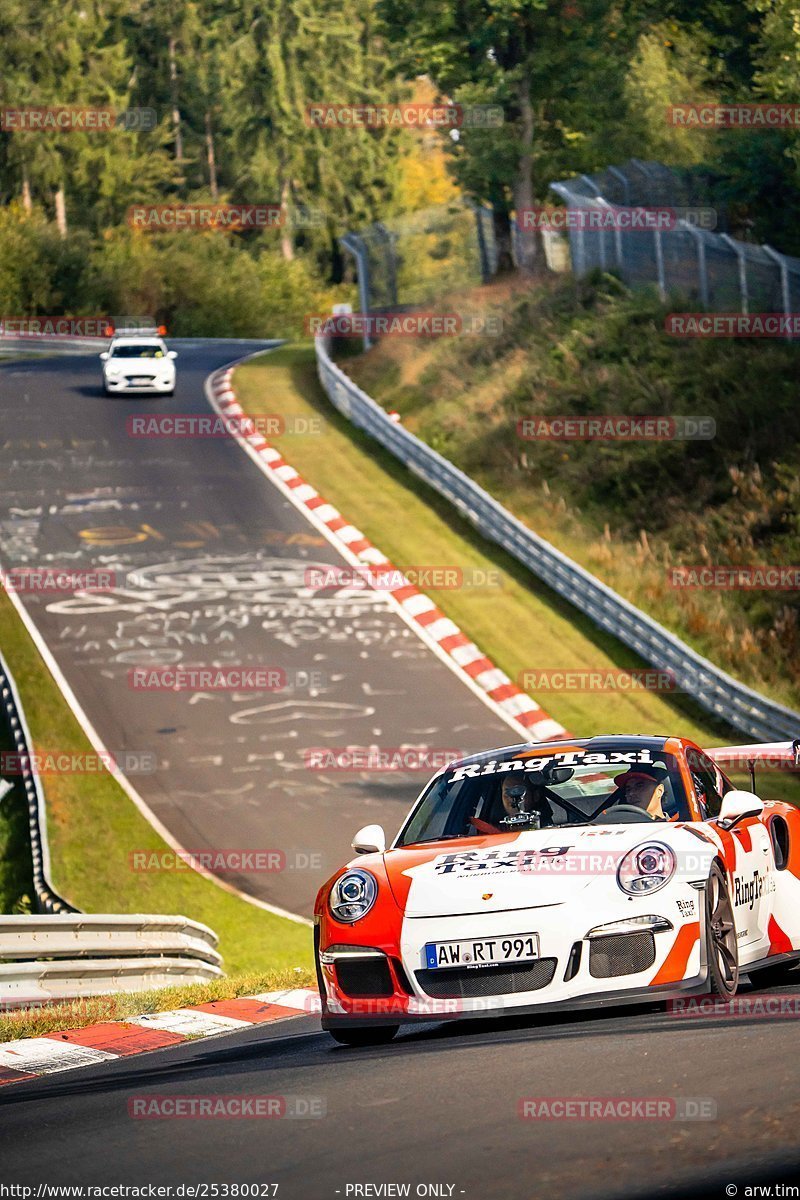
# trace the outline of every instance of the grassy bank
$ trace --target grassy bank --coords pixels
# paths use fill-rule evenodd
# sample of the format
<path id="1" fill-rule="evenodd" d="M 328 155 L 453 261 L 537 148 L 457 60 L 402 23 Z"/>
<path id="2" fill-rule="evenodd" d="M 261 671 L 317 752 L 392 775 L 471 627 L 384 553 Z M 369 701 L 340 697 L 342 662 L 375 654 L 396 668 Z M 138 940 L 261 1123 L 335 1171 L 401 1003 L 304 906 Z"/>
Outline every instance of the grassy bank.
<path id="1" fill-rule="evenodd" d="M 557 668 L 632 667 L 642 665 L 636 657 L 599 631 L 500 550 L 486 542 L 440 498 L 333 410 L 316 379 L 313 347 L 296 344 L 237 368 L 234 385 L 241 403 L 251 415 L 274 413 L 322 418 L 322 434 L 286 434 L 272 439 L 295 467 L 400 567 L 423 564 L 452 565 L 497 574 L 500 585 L 482 589 L 425 589 L 479 646 L 514 679 L 524 670 L 545 664 Z M 641 691 L 598 695 L 561 692 L 536 695 L 545 708 L 575 734 L 637 730 L 670 731 L 678 727 L 711 745 L 727 733 L 700 714 L 687 699 L 675 703 L 650 692 Z"/>
<path id="2" fill-rule="evenodd" d="M 128 858 L 131 849 L 161 851 L 167 847 L 110 774 L 64 774 L 43 776 L 54 888 L 86 912 L 151 913 L 181 914 L 210 925 L 218 934 L 226 972 L 260 972 L 276 968 L 308 968 L 311 962 L 311 929 L 255 907 L 192 871 L 133 872 Z M 84 754 L 92 749 L 6 595 L 0 591 L 0 646 L 18 686 L 35 747 L 58 747 L 60 751 Z"/>
<path id="3" fill-rule="evenodd" d="M 667 582 L 670 568 L 700 564 L 800 564 L 800 410 L 796 396 L 800 348 L 782 341 L 678 339 L 663 332 L 668 307 L 642 293 L 632 294 L 610 275 L 581 282 L 562 277 L 535 288 L 501 284 L 455 299 L 448 308 L 493 312 L 503 320 L 500 335 L 432 340 L 387 339 L 364 356 L 348 357 L 342 364 L 358 383 L 388 409 L 396 409 L 408 427 L 476 479 L 527 524 L 720 665 L 755 688 L 794 707 L 800 707 L 800 597 L 797 592 L 680 590 Z M 716 436 L 707 441 L 548 441 L 522 439 L 517 424 L 525 418 L 607 415 L 707 416 L 716 423 Z"/>
<path id="4" fill-rule="evenodd" d="M 271 438 L 293 466 L 400 567 L 425 564 L 454 565 L 496 574 L 499 585 L 488 589 L 425 589 L 449 616 L 515 681 L 527 668 L 544 666 L 576 671 L 642 667 L 641 660 L 614 639 L 606 635 L 493 544 L 487 542 L 443 500 L 334 410 L 317 381 L 313 347 L 298 343 L 250 361 L 237 369 L 233 383 L 241 404 L 252 415 L 279 414 L 315 419 L 321 433 L 288 433 Z M 660 694 L 640 688 L 629 692 L 531 692 L 538 701 L 575 736 L 608 733 L 679 733 L 707 746 L 740 742 L 741 736 L 704 713 L 688 696 Z M 800 784 L 788 776 L 771 773 L 765 794 L 798 802 Z"/>

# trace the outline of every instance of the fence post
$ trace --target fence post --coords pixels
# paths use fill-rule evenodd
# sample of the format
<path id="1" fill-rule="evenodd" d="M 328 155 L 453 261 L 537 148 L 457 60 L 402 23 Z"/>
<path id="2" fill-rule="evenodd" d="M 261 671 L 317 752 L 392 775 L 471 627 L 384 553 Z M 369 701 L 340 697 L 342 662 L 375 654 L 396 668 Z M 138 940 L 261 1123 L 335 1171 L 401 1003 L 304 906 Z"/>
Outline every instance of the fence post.
<path id="1" fill-rule="evenodd" d="M 607 172 L 622 182 L 623 188 L 623 201 L 626 207 L 631 207 L 630 194 L 630 183 L 626 175 L 618 168 L 614 166 L 608 166 Z"/>
<path id="2" fill-rule="evenodd" d="M 741 311 L 746 316 L 749 312 L 749 296 L 745 256 L 742 244 L 738 243 L 727 234 L 720 234 L 720 240 L 730 247 L 736 255 L 738 260 L 738 268 L 740 292 Z"/>
<path id="3" fill-rule="evenodd" d="M 707 309 L 709 305 L 709 298 L 708 281 L 706 265 L 705 244 L 702 232 L 697 229 L 692 223 L 680 220 L 678 224 L 689 232 L 695 240 L 697 250 L 698 276 L 700 288 L 700 300 L 703 307 Z"/>
<path id="4" fill-rule="evenodd" d="M 386 263 L 390 305 L 396 309 L 398 305 L 397 276 L 397 267 L 394 236 L 382 223 L 377 222 L 373 227 L 383 241 L 385 259 Z"/>
<path id="5" fill-rule="evenodd" d="M 784 256 L 766 244 L 762 244 L 762 248 L 768 256 L 778 263 L 781 275 L 781 292 L 783 311 L 788 321 L 790 314 L 791 302 L 788 265 Z M 788 340 L 794 340 L 790 327 L 786 336 Z"/>
<path id="6" fill-rule="evenodd" d="M 340 243 L 346 251 L 352 254 L 356 262 L 360 310 L 365 317 L 369 317 L 370 309 L 370 288 L 368 256 L 363 238 L 353 233 L 347 233 L 340 238 Z M 363 347 L 365 351 L 371 348 L 372 342 L 369 335 L 367 322 L 363 335 Z"/>
<path id="7" fill-rule="evenodd" d="M 486 206 L 469 203 L 475 218 L 482 281 L 484 285 L 489 282 L 493 274 L 490 262 L 484 227 L 484 214 L 491 211 Z"/>
<path id="8" fill-rule="evenodd" d="M 662 236 L 660 228 L 654 231 L 654 238 L 656 261 L 658 290 L 662 301 L 666 299 L 665 274 L 664 265 Z"/>

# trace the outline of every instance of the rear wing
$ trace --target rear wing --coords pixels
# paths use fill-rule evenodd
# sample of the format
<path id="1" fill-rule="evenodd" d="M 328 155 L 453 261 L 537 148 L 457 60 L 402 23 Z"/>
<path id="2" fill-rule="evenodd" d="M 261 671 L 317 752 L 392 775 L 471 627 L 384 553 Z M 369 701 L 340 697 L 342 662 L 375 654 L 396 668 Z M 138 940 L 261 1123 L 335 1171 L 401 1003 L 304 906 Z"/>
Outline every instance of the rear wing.
<path id="1" fill-rule="evenodd" d="M 749 771 L 753 790 L 755 786 L 755 769 L 757 765 L 768 769 L 800 770 L 800 738 L 791 741 L 711 748 L 704 751 L 720 768 L 735 771 Z"/>

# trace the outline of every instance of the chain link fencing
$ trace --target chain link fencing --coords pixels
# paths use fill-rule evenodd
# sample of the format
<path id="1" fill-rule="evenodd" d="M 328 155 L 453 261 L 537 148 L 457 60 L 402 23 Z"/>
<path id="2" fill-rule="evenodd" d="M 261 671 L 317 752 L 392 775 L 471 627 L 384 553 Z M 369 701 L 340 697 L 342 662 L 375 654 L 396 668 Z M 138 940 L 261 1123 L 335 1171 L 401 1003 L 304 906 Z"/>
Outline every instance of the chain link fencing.
<path id="1" fill-rule="evenodd" d="M 761 246 L 732 238 L 726 231 L 726 213 L 718 210 L 714 229 L 704 228 L 709 184 L 702 176 L 674 171 L 662 163 L 633 160 L 594 175 L 583 175 L 551 184 L 551 188 L 564 202 L 569 211 L 586 214 L 569 227 L 568 235 L 572 269 L 579 276 L 594 269 L 613 270 L 632 286 L 656 285 L 662 300 L 677 294 L 709 312 L 790 314 L 800 312 L 800 259 L 784 255 L 767 245 Z M 668 228 L 625 229 L 615 220 L 613 210 L 639 207 L 673 210 L 675 218 Z"/>
<path id="2" fill-rule="evenodd" d="M 357 233 L 349 232 L 342 240 L 342 246 L 356 259 L 361 311 L 368 313 L 422 306 L 436 301 L 449 292 L 487 282 L 497 272 L 498 256 L 491 208 L 462 202 L 437 206 L 400 216 L 384 223 L 376 223 Z"/>

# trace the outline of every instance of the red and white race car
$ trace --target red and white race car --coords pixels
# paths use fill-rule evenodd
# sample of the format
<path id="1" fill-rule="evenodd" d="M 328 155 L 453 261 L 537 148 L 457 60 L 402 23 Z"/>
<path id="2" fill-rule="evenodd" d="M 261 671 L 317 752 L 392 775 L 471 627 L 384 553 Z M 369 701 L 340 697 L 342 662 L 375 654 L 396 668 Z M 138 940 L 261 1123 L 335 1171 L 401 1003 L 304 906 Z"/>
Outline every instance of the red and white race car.
<path id="1" fill-rule="evenodd" d="M 529 1013 L 560 1008 L 595 1007 L 710 993 L 733 996 L 742 972 L 784 972 L 800 960 L 800 811 L 788 803 L 765 800 L 733 786 L 721 766 L 765 761 L 797 768 L 800 742 L 706 751 L 679 737 L 601 737 L 518 745 L 477 754 L 448 765 L 428 783 L 389 849 L 381 826 L 365 826 L 352 842 L 358 856 L 320 889 L 315 906 L 315 940 L 323 1025 L 338 1042 L 355 1045 L 388 1041 L 404 1022 Z"/>

